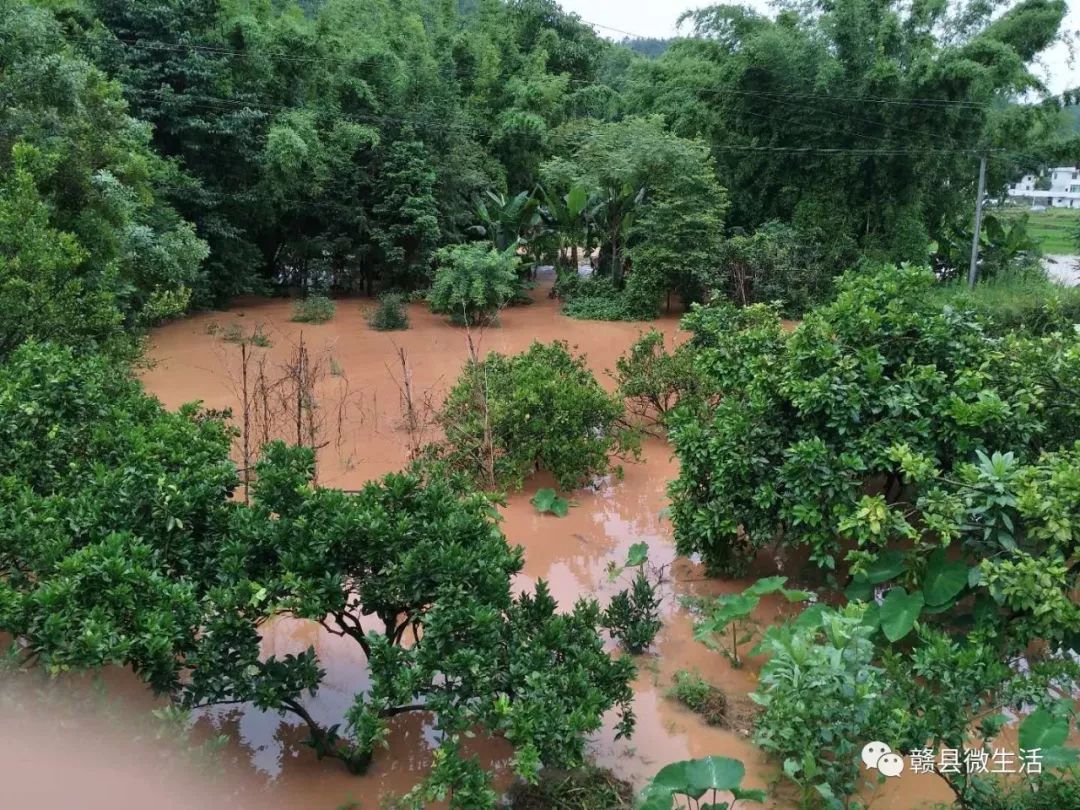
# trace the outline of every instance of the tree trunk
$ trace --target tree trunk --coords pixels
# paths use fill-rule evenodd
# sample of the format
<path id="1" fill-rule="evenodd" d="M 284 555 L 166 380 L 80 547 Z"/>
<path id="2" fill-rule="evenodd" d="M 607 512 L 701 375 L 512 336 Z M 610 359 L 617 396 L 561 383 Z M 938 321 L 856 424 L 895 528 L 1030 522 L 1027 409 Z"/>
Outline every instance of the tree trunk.
<path id="1" fill-rule="evenodd" d="M 612 278 L 617 290 L 622 288 L 623 272 L 621 252 L 621 247 L 619 243 L 619 233 L 621 228 L 617 226 L 613 229 L 611 237 L 611 246 Z"/>

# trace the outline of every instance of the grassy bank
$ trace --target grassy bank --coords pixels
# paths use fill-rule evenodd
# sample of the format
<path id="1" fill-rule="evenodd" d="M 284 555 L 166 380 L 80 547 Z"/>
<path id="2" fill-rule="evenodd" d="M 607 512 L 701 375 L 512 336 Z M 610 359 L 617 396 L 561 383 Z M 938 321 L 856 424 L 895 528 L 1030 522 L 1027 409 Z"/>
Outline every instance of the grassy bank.
<path id="1" fill-rule="evenodd" d="M 1067 209 L 1053 208 L 1042 211 L 1031 211 L 1027 208 L 1016 207 L 999 209 L 993 213 L 1010 221 L 1017 219 L 1026 214 L 1028 218 L 1028 231 L 1032 238 L 1038 243 L 1045 254 L 1076 254 L 1080 252 L 1076 242 L 1076 235 L 1080 225 L 1080 209 Z"/>
<path id="2" fill-rule="evenodd" d="M 1010 330 L 1024 329 L 1039 334 L 1068 329 L 1080 322 L 1080 288 L 1067 288 L 1036 276 L 1006 276 L 981 282 L 972 290 L 962 283 L 943 284 L 936 292 L 942 302 L 973 310 L 991 323 L 991 330 L 998 333 Z"/>

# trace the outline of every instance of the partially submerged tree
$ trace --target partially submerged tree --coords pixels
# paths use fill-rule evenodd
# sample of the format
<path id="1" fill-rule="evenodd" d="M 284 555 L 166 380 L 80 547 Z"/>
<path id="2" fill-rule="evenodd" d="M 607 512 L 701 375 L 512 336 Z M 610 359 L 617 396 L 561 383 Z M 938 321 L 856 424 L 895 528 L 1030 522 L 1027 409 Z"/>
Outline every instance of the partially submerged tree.
<path id="1" fill-rule="evenodd" d="M 341 759 L 351 770 L 363 770 L 382 743 L 390 717 L 412 711 L 430 713 L 441 735 L 440 757 L 459 764 L 440 771 L 444 790 L 463 780 L 487 784 L 477 765 L 459 760 L 458 740 L 478 728 L 512 742 L 517 772 L 530 778 L 541 765 L 580 765 L 586 736 L 598 729 L 609 708 L 620 712 L 620 733 L 630 733 L 633 665 L 605 653 L 598 605 L 588 599 L 561 613 L 542 582 L 532 594 L 511 595 L 511 577 L 521 569 L 521 550 L 506 543 L 490 498 L 463 489 L 454 477 L 413 470 L 371 483 L 355 495 L 314 486 L 312 450 L 271 443 L 256 470 L 250 507 L 231 498 L 239 477 L 228 456 L 230 432 L 219 419 L 193 408 L 170 414 L 113 364 L 100 359 L 82 360 L 60 348 L 27 343 L 0 370 L 0 627 L 14 642 L 10 655 L 17 666 L 41 665 L 52 672 L 124 665 L 185 708 L 237 702 L 296 716 L 307 725 L 317 755 Z M 306 707 L 325 675 L 314 648 L 279 658 L 261 654 L 260 627 L 280 614 L 308 618 L 357 643 L 368 658 L 368 683 L 340 722 L 322 723 Z M 453 806 L 475 807 L 463 798 Z"/>
<path id="2" fill-rule="evenodd" d="M 525 771 L 539 763 L 563 766 L 581 763 L 585 735 L 599 728 L 604 711 L 618 705 L 628 731 L 632 726 L 627 683 L 633 666 L 608 658 L 597 630 L 599 609 L 594 602 L 581 601 L 568 613 L 559 614 L 542 581 L 533 595 L 511 596 L 510 578 L 522 569 L 522 553 L 507 543 L 489 497 L 461 490 L 452 477 L 414 470 L 370 483 L 355 495 L 308 486 L 313 466 L 310 451 L 276 444 L 259 465 L 252 512 L 243 522 L 252 528 L 248 559 L 271 561 L 250 572 L 266 589 L 266 599 L 280 611 L 318 622 L 330 633 L 354 640 L 368 658 L 370 686 L 356 698 L 341 728 L 319 725 L 292 695 L 280 708 L 298 715 L 311 727 L 317 752 L 344 760 L 353 770 L 364 767 L 385 737 L 387 719 L 407 711 L 429 712 L 448 747 L 476 726 L 508 739 L 517 749 Z M 581 706 L 579 713 L 558 712 L 563 700 Z"/>
<path id="3" fill-rule="evenodd" d="M 508 305 L 518 292 L 517 262 L 515 245 L 502 252 L 477 243 L 444 248 L 437 253 L 438 268 L 427 300 L 433 312 L 447 315 L 456 323 L 468 326 L 485 325 L 493 321 L 499 310 Z"/>
<path id="4" fill-rule="evenodd" d="M 437 451 L 447 462 L 489 488 L 520 488 L 537 469 L 550 472 L 563 490 L 572 490 L 611 470 L 610 454 L 634 448 L 634 436 L 620 425 L 623 412 L 621 401 L 604 391 L 586 366 L 584 358 L 572 355 L 566 342 L 536 343 L 527 351 L 511 357 L 493 352 L 481 361 L 470 361 L 447 399 L 440 417 L 447 438 Z"/>
<path id="5" fill-rule="evenodd" d="M 993 756 L 1010 714 L 1023 716 L 1013 762 L 1034 764 L 1012 807 L 1039 806 L 1039 774 L 1073 766 L 1079 753 L 1066 745 L 1075 723 L 1074 693 L 1080 672 L 1073 650 L 1080 639 L 1078 490 L 1080 337 L 1070 331 L 1039 338 L 1016 334 L 992 338 L 973 314 L 944 305 L 932 295 L 933 273 L 907 266 L 845 276 L 836 301 L 813 312 L 787 337 L 775 312 L 764 306 L 700 308 L 687 318 L 695 367 L 719 402 L 713 409 L 678 406 L 668 422 L 682 469 L 670 492 L 679 552 L 700 554 L 714 571 L 745 571 L 764 546 L 779 554 L 806 551 L 834 588 L 845 586 L 846 606 L 821 599 L 784 626 L 766 629 L 755 653 L 768 655 L 753 699 L 764 708 L 754 733 L 756 743 L 778 759 L 806 803 L 840 807 L 861 791 L 865 775 L 858 756 L 868 740 L 882 741 L 896 754 L 929 759 L 963 808 L 981 808 L 1003 786 L 964 764 Z M 778 591 L 776 577 L 714 602 L 700 630 L 730 632 L 733 645 L 759 594 Z M 935 757 L 945 748 L 965 753 L 954 773 Z"/>

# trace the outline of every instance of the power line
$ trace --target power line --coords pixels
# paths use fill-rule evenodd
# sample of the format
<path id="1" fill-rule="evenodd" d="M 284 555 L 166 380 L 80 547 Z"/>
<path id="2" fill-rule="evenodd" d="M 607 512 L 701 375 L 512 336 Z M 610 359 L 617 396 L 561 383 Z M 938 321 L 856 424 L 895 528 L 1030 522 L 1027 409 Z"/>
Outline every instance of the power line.
<path id="1" fill-rule="evenodd" d="M 630 32 L 603 24 L 581 19 L 581 22 L 593 27 L 603 29 L 624 35 L 633 39 L 655 39 L 655 37 L 650 37 Z"/>
<path id="2" fill-rule="evenodd" d="M 771 98 L 802 98 L 826 101 L 846 101 L 862 103 L 873 103 L 889 105 L 944 107 L 954 106 L 979 109 L 991 108 L 994 103 L 946 99 L 912 98 L 905 99 L 881 97 L 802 93 L 795 92 L 787 93 L 780 93 L 768 91 L 747 91 L 725 88 L 702 88 L 700 92 L 711 93 L 724 93 Z"/>
<path id="3" fill-rule="evenodd" d="M 843 154 L 874 155 L 922 155 L 927 153 L 940 154 L 979 154 L 1001 152 L 1006 150 L 988 150 L 976 148 L 910 148 L 880 149 L 849 147 L 793 147 L 771 146 L 735 145 L 720 145 L 710 145 L 710 148 L 723 151 L 753 151 L 799 153 Z"/>

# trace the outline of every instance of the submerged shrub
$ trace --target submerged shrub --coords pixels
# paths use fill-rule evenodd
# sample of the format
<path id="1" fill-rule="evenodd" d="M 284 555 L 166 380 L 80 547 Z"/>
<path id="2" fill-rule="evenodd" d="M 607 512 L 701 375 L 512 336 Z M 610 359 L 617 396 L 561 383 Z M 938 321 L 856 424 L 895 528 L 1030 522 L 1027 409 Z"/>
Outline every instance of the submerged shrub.
<path id="1" fill-rule="evenodd" d="M 629 808 L 633 806 L 633 788 L 629 783 L 616 777 L 610 770 L 593 767 L 587 767 L 572 771 L 548 769 L 541 770 L 535 784 L 520 782 L 511 786 L 504 803 L 499 806 L 505 810 L 550 810 L 555 807 L 561 810 L 612 810 L 616 808 Z"/>
<path id="2" fill-rule="evenodd" d="M 490 323 L 500 308 L 510 303 L 518 293 L 517 259 L 513 248 L 503 252 L 491 249 L 485 245 L 467 244 L 444 248 L 436 254 L 438 267 L 428 299 L 432 311 L 450 316 L 454 322 L 470 325 Z"/>
<path id="3" fill-rule="evenodd" d="M 648 422 L 662 423 L 670 411 L 678 404 L 689 405 L 700 398 L 702 386 L 694 365 L 695 354 L 691 347 L 680 347 L 671 352 L 666 351 L 664 334 L 657 330 L 651 330 L 640 337 L 616 363 L 616 378 L 620 394 L 627 400 L 629 412 Z"/>
<path id="4" fill-rule="evenodd" d="M 378 331 L 387 331 L 404 330 L 409 328 L 409 322 L 405 296 L 399 293 L 388 292 L 380 296 L 378 306 L 368 313 L 367 319 L 370 327 Z"/>
<path id="5" fill-rule="evenodd" d="M 294 322 L 319 324 L 327 322 L 333 318 L 336 308 L 334 302 L 329 298 L 322 295 L 312 295 L 306 298 L 294 301 L 292 318 Z"/>
<path id="6" fill-rule="evenodd" d="M 716 286 L 726 285 L 728 294 L 734 302 L 743 305 L 758 303 L 779 302 L 781 312 L 787 317 L 800 317 L 813 306 L 825 302 L 831 297 L 834 287 L 835 263 L 830 260 L 823 245 L 827 242 L 820 233 L 809 233 L 787 224 L 773 221 L 765 223 L 751 235 L 737 235 L 727 240 L 720 253 L 722 275 Z"/>
<path id="7" fill-rule="evenodd" d="M 651 645 L 662 625 L 659 612 L 660 600 L 656 592 L 656 587 L 643 570 L 639 570 L 634 579 L 631 588 L 622 590 L 614 595 L 603 616 L 603 625 L 628 653 L 637 655 L 643 652 Z"/>
<path id="8" fill-rule="evenodd" d="M 639 321 L 655 319 L 660 311 L 653 290 L 642 290 L 632 274 L 624 290 L 619 290 L 610 279 L 602 278 L 583 279 L 565 286 L 562 293 L 566 301 L 562 312 L 569 317 L 582 320 L 623 321 Z"/>
<path id="9" fill-rule="evenodd" d="M 470 362 L 448 397 L 439 418 L 447 438 L 438 452 L 455 467 L 466 471 L 486 487 L 520 489 L 527 477 L 541 469 L 552 473 L 561 490 L 570 491 L 611 470 L 610 454 L 633 449 L 633 436 L 619 424 L 624 412 L 620 400 L 604 391 L 581 357 L 574 357 L 565 342 L 535 343 L 525 352 L 511 357 L 493 352 L 480 362 Z"/>

